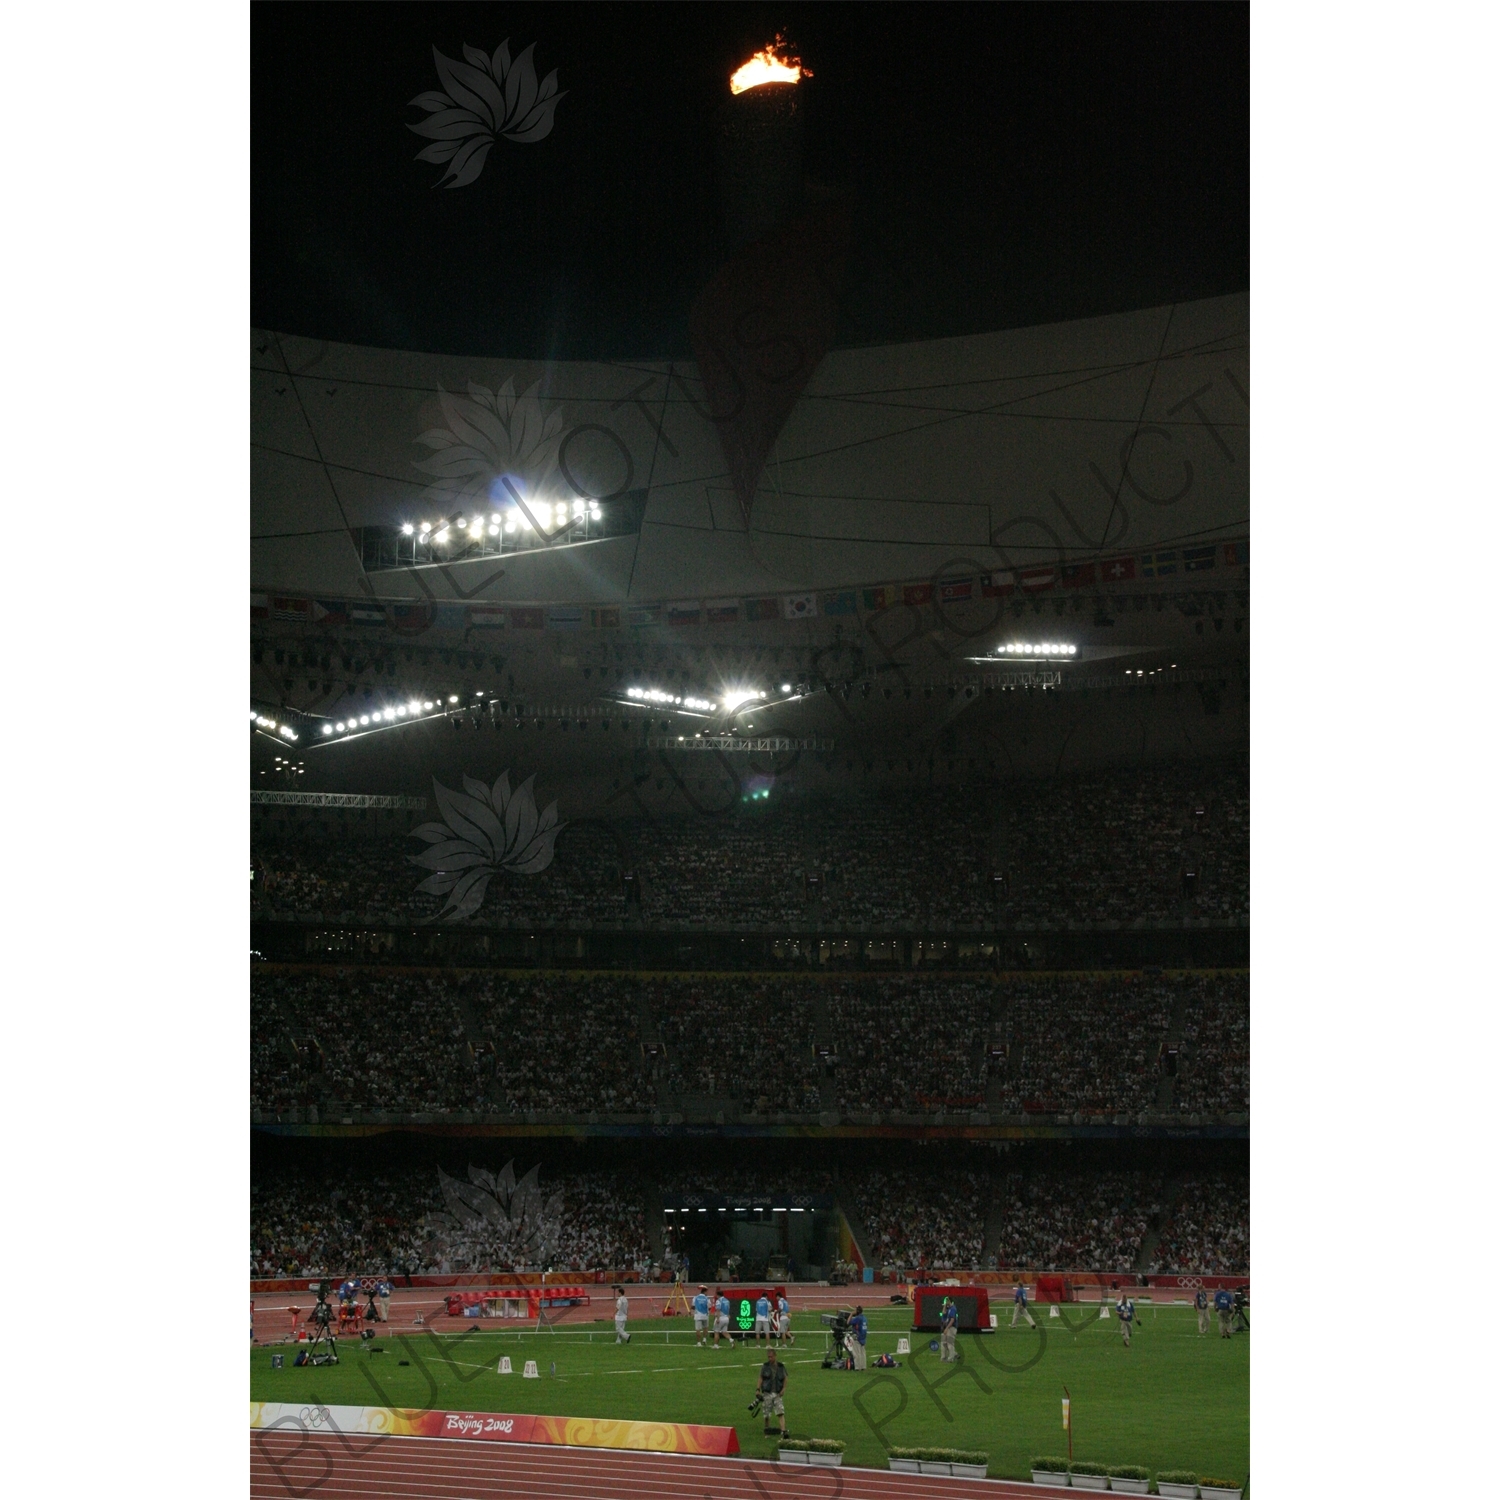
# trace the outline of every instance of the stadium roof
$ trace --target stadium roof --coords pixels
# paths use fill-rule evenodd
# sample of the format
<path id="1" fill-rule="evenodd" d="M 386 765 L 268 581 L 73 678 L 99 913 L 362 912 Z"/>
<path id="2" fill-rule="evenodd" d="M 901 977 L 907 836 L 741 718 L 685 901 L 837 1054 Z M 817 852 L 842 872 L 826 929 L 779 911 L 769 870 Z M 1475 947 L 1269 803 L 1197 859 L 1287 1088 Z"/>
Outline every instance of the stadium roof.
<path id="1" fill-rule="evenodd" d="M 356 348 L 259 331 L 252 334 L 252 586 L 265 591 L 348 598 L 588 604 L 772 595 L 1079 561 L 1243 538 L 1248 532 L 1248 295 L 1238 295 L 1032 329 L 807 356 L 802 394 L 788 402 L 731 366 L 706 384 L 697 361 L 527 362 Z M 544 505 L 591 511 L 599 500 L 621 517 L 617 535 L 574 543 L 575 531 L 516 552 L 510 535 L 463 555 L 456 530 L 446 548 L 391 554 L 382 566 L 360 534 L 507 516 L 528 527 Z"/>

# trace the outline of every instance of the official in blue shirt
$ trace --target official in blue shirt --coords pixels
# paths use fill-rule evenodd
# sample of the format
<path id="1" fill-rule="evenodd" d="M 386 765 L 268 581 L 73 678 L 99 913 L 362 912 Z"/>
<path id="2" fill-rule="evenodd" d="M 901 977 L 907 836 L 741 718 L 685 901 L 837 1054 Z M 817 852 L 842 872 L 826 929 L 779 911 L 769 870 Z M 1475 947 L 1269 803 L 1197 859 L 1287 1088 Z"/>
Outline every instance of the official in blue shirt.
<path id="1" fill-rule="evenodd" d="M 719 1288 L 714 1303 L 714 1323 L 713 1346 L 718 1349 L 721 1333 L 729 1342 L 729 1347 L 733 1347 L 733 1340 L 730 1331 L 730 1300 Z"/>
<path id="2" fill-rule="evenodd" d="M 957 1334 L 958 1316 L 957 1309 L 951 1299 L 945 1296 L 943 1300 L 940 1316 L 940 1362 L 957 1362 Z"/>
<path id="3" fill-rule="evenodd" d="M 382 1277 L 377 1283 L 376 1290 L 376 1295 L 380 1305 L 380 1322 L 389 1323 L 389 1308 L 392 1291 L 392 1286 L 388 1279 Z"/>
<path id="4" fill-rule="evenodd" d="M 1135 1303 L 1127 1296 L 1123 1296 L 1117 1300 L 1116 1309 L 1122 1332 L 1124 1347 L 1130 1348 L 1131 1331 L 1135 1315 Z"/>
<path id="5" fill-rule="evenodd" d="M 790 1311 L 786 1296 L 780 1295 L 777 1301 L 778 1329 L 778 1337 L 785 1344 L 794 1344 L 796 1338 L 790 1329 Z"/>
<path id="6" fill-rule="evenodd" d="M 1227 1289 L 1221 1288 L 1214 1294 L 1214 1307 L 1218 1317 L 1221 1337 L 1226 1338 L 1231 1338 L 1231 1331 L 1230 1320 L 1233 1307 L 1233 1296 Z"/>
<path id="7" fill-rule="evenodd" d="M 1016 1327 L 1022 1318 L 1035 1329 L 1035 1321 L 1028 1309 L 1026 1289 L 1024 1283 L 1016 1283 L 1013 1295 L 1014 1306 L 1011 1327 Z"/>
<path id="8" fill-rule="evenodd" d="M 697 1347 L 703 1346 L 709 1324 L 710 1302 L 706 1286 L 700 1286 L 692 1302 L 692 1308 Z"/>
<path id="9" fill-rule="evenodd" d="M 866 1369 L 866 1344 L 868 1325 L 862 1306 L 857 1306 L 849 1324 L 850 1347 L 853 1360 L 853 1370 L 862 1371 Z"/>
<path id="10" fill-rule="evenodd" d="M 771 1305 L 767 1296 L 762 1292 L 755 1305 L 754 1334 L 758 1341 L 764 1334 L 765 1343 L 770 1344 L 770 1317 Z"/>

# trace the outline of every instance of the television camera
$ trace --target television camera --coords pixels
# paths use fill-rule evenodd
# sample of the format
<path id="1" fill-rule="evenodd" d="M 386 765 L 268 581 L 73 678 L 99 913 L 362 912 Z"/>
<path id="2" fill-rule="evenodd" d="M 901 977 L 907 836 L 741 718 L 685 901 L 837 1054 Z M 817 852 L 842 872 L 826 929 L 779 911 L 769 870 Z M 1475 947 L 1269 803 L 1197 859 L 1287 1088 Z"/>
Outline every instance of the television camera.
<path id="1" fill-rule="evenodd" d="M 309 1316 L 313 1333 L 307 1349 L 299 1355 L 296 1364 L 317 1365 L 337 1364 L 336 1339 L 333 1311 L 327 1299 L 332 1285 L 326 1280 L 321 1280 L 312 1287 L 316 1295 L 316 1302 Z"/>
<path id="2" fill-rule="evenodd" d="M 853 1365 L 853 1356 L 849 1346 L 849 1327 L 852 1314 L 850 1310 L 842 1308 L 833 1313 L 820 1314 L 820 1319 L 825 1328 L 825 1351 L 822 1365 L 823 1369 L 851 1369 Z"/>

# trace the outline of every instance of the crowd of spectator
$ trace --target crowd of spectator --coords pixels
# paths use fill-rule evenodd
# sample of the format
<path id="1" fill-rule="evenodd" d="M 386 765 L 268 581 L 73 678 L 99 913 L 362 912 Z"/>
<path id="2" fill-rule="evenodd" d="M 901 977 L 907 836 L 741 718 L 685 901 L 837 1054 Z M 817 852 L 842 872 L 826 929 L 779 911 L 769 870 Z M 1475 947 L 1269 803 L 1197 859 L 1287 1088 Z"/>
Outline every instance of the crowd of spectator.
<path id="1" fill-rule="evenodd" d="M 993 980 L 903 976 L 836 980 L 827 989 L 830 1022 L 837 1041 L 837 1099 L 841 1108 L 854 1114 L 896 1110 L 974 1109 L 984 1105 L 986 1084 L 985 1040 L 996 987 Z"/>
<path id="2" fill-rule="evenodd" d="M 1161 1173 L 1145 1169 L 1001 1172 L 984 1167 L 955 1169 L 951 1163 L 931 1169 L 894 1165 L 846 1168 L 841 1177 L 815 1166 L 762 1170 L 739 1167 L 678 1168 L 661 1173 L 656 1185 L 667 1202 L 697 1193 L 749 1198 L 834 1197 L 843 1205 L 876 1271 L 911 1274 L 1004 1269 L 1130 1274 L 1138 1268 L 1143 1244 L 1153 1226 L 1161 1233 L 1149 1270 L 1162 1273 L 1249 1274 L 1249 1178 L 1242 1172 L 1202 1172 L 1186 1179 L 1163 1224 L 1164 1181 Z M 433 1165 L 361 1170 L 346 1166 L 327 1170 L 280 1168 L 255 1173 L 251 1193 L 251 1275 L 263 1277 L 358 1273 L 420 1274 L 537 1269 L 580 1271 L 643 1269 L 650 1259 L 644 1174 L 630 1170 L 538 1172 L 535 1197 L 544 1207 L 545 1235 L 522 1250 L 475 1222 L 457 1232 L 444 1219 L 446 1204 L 440 1171 Z M 472 1188 L 474 1173 L 457 1180 Z"/>
<path id="3" fill-rule="evenodd" d="M 672 1094 L 734 1098 L 763 1110 L 817 1113 L 822 1107 L 818 1062 L 814 1048 L 814 999 L 811 985 L 782 977 L 745 975 L 727 979 L 661 977 L 650 984 L 649 997 L 665 1052 L 668 1086 Z"/>
<path id="4" fill-rule="evenodd" d="M 1180 1112 L 1203 1114 L 1248 1113 L 1249 1107 L 1249 984 L 1247 975 L 1225 975 L 1212 982 L 1200 981 L 1199 991 L 1189 1003 L 1183 1029 L 1183 1048 L 1175 1088 L 1175 1106 Z"/>
<path id="5" fill-rule="evenodd" d="M 638 852 L 644 915 L 648 921 L 715 926 L 732 923 L 774 928 L 803 926 L 806 917 L 805 860 L 797 837 L 785 819 L 761 818 L 749 824 L 725 820 L 661 823 L 650 828 L 632 827 L 629 833 Z"/>
<path id="6" fill-rule="evenodd" d="M 644 1196 L 637 1178 L 621 1173 L 579 1172 L 550 1175 L 544 1167 L 538 1174 L 541 1196 L 560 1210 L 549 1224 L 548 1242 L 535 1259 L 514 1260 L 481 1232 L 455 1236 L 433 1225 L 445 1206 L 436 1167 L 405 1167 L 364 1173 L 347 1167 L 327 1174 L 285 1170 L 256 1175 L 251 1188 L 251 1275 L 264 1278 L 349 1273 L 430 1274 L 551 1268 L 572 1271 L 640 1269 L 649 1258 Z"/>
<path id="7" fill-rule="evenodd" d="M 976 924 L 993 927 L 997 917 L 994 876 L 998 861 L 992 835 L 993 810 L 958 789 L 941 788 L 910 795 L 868 796 L 802 810 L 816 882 L 810 914 L 815 922 L 877 928 L 894 923 L 939 927 Z"/>
<path id="8" fill-rule="evenodd" d="M 1042 781 L 1019 780 L 976 790 L 936 788 L 837 799 L 799 798 L 727 815 L 652 822 L 580 820 L 563 827 L 551 866 L 536 876 L 495 875 L 471 923 L 503 927 L 550 927 L 636 921 L 662 928 L 748 926 L 760 929 L 1015 926 L 1152 922 L 1199 915 L 1227 921 L 1248 917 L 1248 770 L 1240 759 L 1098 771 Z M 439 917 L 444 899 L 415 889 L 429 872 L 411 862 L 420 845 L 397 835 L 334 839 L 326 828 L 268 823 L 255 833 L 251 909 L 260 918 L 420 922 Z M 629 875 L 640 903 L 628 901 Z"/>
<path id="9" fill-rule="evenodd" d="M 494 1048 L 498 1091 L 509 1112 L 638 1112 L 653 1109 L 657 1096 L 647 1073 L 641 1035 L 641 986 L 637 980 L 609 975 L 574 976 L 540 972 L 523 975 L 482 975 L 476 979 L 471 1011 L 487 1042 Z"/>
<path id="10" fill-rule="evenodd" d="M 416 887 L 433 872 L 411 861 L 424 845 L 394 834 L 336 839 L 321 830 L 291 824 L 283 830 L 258 832 L 252 842 L 252 916 L 265 919 L 391 922 L 401 924 L 425 922 L 440 916 L 446 897 L 419 892 Z M 619 847 L 609 830 L 594 821 L 567 824 L 555 840 L 553 863 L 537 875 L 521 876 L 499 871 L 491 878 L 476 922 L 503 927 L 553 927 L 623 920 L 626 915 L 625 882 Z"/>
<path id="11" fill-rule="evenodd" d="M 1137 1113 L 1154 1107 L 1160 1085 L 1160 1055 L 1179 990 L 1190 981 L 1159 976 L 1136 977 L 1057 975 L 1016 980 L 1006 986 L 1005 1047 L 1001 1092 L 1004 1113 L 1040 1112 Z"/>
<path id="12" fill-rule="evenodd" d="M 670 974 L 468 971 L 257 965 L 251 983 L 252 1106 L 269 1112 L 310 1104 L 409 1112 L 638 1113 L 719 1099 L 742 1110 L 810 1115 L 837 1109 L 850 1116 L 987 1109 L 998 1114 L 1140 1115 L 1164 1099 L 1163 1054 L 1174 1012 L 1183 1020 L 1173 1104 L 1180 1114 L 1248 1112 L 1248 978 L 1242 974 L 858 975 Z"/>
<path id="13" fill-rule="evenodd" d="M 479 1056 L 468 1040 L 454 988 L 437 976 L 398 975 L 375 968 L 285 973 L 254 970 L 251 983 L 252 1106 L 269 1111 L 324 1100 L 359 1109 L 375 1108 L 414 1112 L 483 1108 L 484 1089 Z"/>
<path id="14" fill-rule="evenodd" d="M 1247 1174 L 1220 1173 L 1198 1175 L 1184 1182 L 1153 1256 L 1151 1269 L 1156 1272 L 1228 1275 L 1249 1274 L 1249 1182 Z"/>
<path id="15" fill-rule="evenodd" d="M 989 1174 L 971 1170 L 947 1171 L 937 1174 L 905 1168 L 870 1169 L 852 1177 L 847 1183 L 855 1213 L 863 1224 L 872 1265 L 881 1270 L 901 1269 L 909 1274 L 934 1269 L 980 1269 L 988 1208 L 993 1200 L 994 1180 Z"/>
<path id="16" fill-rule="evenodd" d="M 1006 908 L 1011 921 L 1021 926 L 1072 922 L 1090 924 L 1169 920 L 1186 914 L 1232 919 L 1248 917 L 1248 768 L 1239 760 L 1209 763 L 1174 763 L 1080 775 L 1043 782 L 1017 782 L 1005 789 L 1002 801 L 1009 887 Z"/>
<path id="17" fill-rule="evenodd" d="M 1109 1273 L 1133 1271 L 1152 1218 L 1160 1212 L 1162 1176 L 1141 1171 L 1076 1173 L 1010 1174 L 1001 1182 L 999 1201 L 1000 1225 L 992 1250 L 1000 1266 L 1019 1269 L 1053 1270 L 1070 1269 Z"/>

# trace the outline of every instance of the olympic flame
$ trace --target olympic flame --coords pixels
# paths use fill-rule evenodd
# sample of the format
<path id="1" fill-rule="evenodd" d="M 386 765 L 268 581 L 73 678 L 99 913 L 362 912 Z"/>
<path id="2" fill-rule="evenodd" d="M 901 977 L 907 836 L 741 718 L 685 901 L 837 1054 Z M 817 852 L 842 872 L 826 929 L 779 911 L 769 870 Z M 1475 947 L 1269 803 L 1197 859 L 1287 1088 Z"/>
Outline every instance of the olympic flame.
<path id="1" fill-rule="evenodd" d="M 787 55 L 789 50 L 782 36 L 778 35 L 773 43 L 757 52 L 730 76 L 731 93 L 737 95 L 750 89 L 768 84 L 796 84 L 802 76 L 813 77 L 811 71 L 802 66 L 800 57 Z"/>

